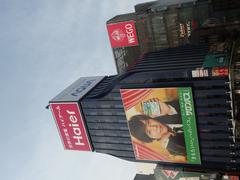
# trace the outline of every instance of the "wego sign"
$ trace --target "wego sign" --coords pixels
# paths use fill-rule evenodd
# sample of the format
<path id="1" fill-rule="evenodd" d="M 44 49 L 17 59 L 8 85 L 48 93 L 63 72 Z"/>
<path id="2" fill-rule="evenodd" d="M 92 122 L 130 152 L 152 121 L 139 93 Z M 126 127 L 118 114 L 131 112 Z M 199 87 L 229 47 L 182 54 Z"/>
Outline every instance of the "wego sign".
<path id="1" fill-rule="evenodd" d="M 138 44 L 138 42 L 136 30 L 134 21 L 128 21 L 126 22 L 122 22 L 115 24 L 108 24 L 107 27 L 110 40 L 111 44 L 112 47 L 116 47 L 133 46 L 137 46 Z"/>

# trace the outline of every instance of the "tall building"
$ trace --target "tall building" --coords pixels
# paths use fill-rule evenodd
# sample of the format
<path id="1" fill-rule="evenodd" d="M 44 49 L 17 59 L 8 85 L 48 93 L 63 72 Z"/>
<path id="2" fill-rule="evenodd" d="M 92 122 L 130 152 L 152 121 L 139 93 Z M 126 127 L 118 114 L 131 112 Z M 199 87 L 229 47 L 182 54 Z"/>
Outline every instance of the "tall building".
<path id="1" fill-rule="evenodd" d="M 128 14 L 118 15 L 111 19 L 107 21 L 107 26 L 109 37 L 111 44 L 114 57 L 118 73 L 122 73 L 123 72 L 131 66 L 132 66 L 135 60 L 139 57 L 141 53 L 140 51 L 139 42 L 137 37 L 136 26 L 136 14 L 134 13 L 130 13 Z"/>
<path id="2" fill-rule="evenodd" d="M 223 44 L 216 44 L 219 54 L 203 45 L 187 45 L 179 47 L 166 49 L 146 54 L 141 61 L 132 70 L 122 74 L 113 76 L 81 78 L 49 102 L 63 142 L 66 149 L 87 150 L 108 154 L 126 160 L 144 162 L 156 162 L 162 165 L 172 165 L 176 167 L 193 168 L 225 172 L 240 172 L 239 139 L 235 137 L 235 122 L 239 116 L 239 97 L 233 93 L 239 89 L 238 69 L 239 63 L 239 40 L 231 44 L 224 44 L 225 49 L 220 48 Z M 165 127 L 168 136 L 162 136 L 164 141 L 154 135 L 155 131 L 147 132 L 153 127 L 162 133 Z M 173 148 L 169 147 L 171 141 L 170 137 L 181 138 L 175 142 L 183 141 L 183 145 L 173 143 Z M 167 126 L 151 125 L 149 120 L 160 121 Z M 137 131 L 131 128 L 133 121 L 137 121 L 134 127 L 140 124 Z M 167 113 L 164 108 L 163 102 L 168 108 Z M 171 120 L 178 121 L 171 124 Z"/>
<path id="3" fill-rule="evenodd" d="M 205 40 L 203 39 L 196 39 L 196 36 L 200 34 L 194 31 L 201 29 L 209 34 L 211 30 L 214 34 L 217 30 L 212 27 L 219 27 L 218 32 L 222 30 L 223 26 L 232 27 L 234 24 L 239 25 L 239 21 L 240 17 L 239 13 L 240 7 L 238 0 L 231 0 L 227 1 L 219 0 L 199 0 L 197 1 L 187 2 L 176 4 L 172 4 L 174 1 L 162 3 L 165 1 L 155 1 L 139 4 L 135 6 L 135 12 L 127 14 L 119 15 L 107 21 L 109 36 L 118 73 L 121 73 L 130 69 L 134 66 L 145 53 L 152 52 L 170 47 L 175 47 L 191 43 L 198 43 Z M 127 29 L 122 25 L 131 22 L 135 30 L 129 34 L 135 37 L 134 38 L 136 43 L 123 43 L 128 36 Z M 121 28 L 121 33 L 112 33 L 115 32 Z M 215 37 L 212 33 L 211 40 L 213 41 Z M 114 25 L 114 28 L 108 28 Z M 122 38 L 115 38 L 120 37 Z"/>
<path id="4" fill-rule="evenodd" d="M 110 76 L 92 77 L 84 77 L 79 79 L 50 101 L 50 106 L 55 119 L 65 149 L 85 151 L 94 151 L 111 155 L 126 160 L 138 162 L 149 162 L 156 163 L 162 166 L 187 169 L 224 172 L 236 174 L 240 172 L 240 70 L 240 16 L 239 12 L 240 6 L 238 1 L 232 0 L 228 1 L 216 0 L 198 0 L 200 1 L 171 5 L 163 5 L 157 1 L 135 5 L 136 12 L 117 16 L 107 22 L 109 36 L 119 74 Z M 135 177 L 141 180 L 142 174 Z"/>

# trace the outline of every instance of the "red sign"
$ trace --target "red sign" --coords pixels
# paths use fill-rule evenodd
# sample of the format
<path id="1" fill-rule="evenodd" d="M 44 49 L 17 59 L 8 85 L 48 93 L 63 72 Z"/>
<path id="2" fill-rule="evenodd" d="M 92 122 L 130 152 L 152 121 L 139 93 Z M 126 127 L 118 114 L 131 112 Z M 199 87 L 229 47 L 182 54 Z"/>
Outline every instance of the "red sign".
<path id="1" fill-rule="evenodd" d="M 127 22 L 122 22 L 114 24 L 108 24 L 107 27 L 110 40 L 112 48 L 113 47 L 117 47 L 132 46 L 136 46 L 138 45 L 137 32 L 136 34 L 135 22 L 133 21 L 125 21 Z"/>
<path id="2" fill-rule="evenodd" d="M 224 67 L 214 67 L 212 70 L 212 75 L 215 76 L 228 76 L 229 75 L 229 71 L 228 68 Z"/>
<path id="3" fill-rule="evenodd" d="M 162 172 L 168 179 L 169 177 L 173 179 L 179 174 L 179 171 L 167 170 L 162 170 Z"/>
<path id="4" fill-rule="evenodd" d="M 92 151 L 91 145 L 90 145 L 86 130 L 85 128 L 83 119 L 79 108 L 78 103 L 51 103 L 50 106 L 56 122 L 62 141 L 64 145 L 65 149 L 73 150 L 88 151 Z"/>
<path id="5" fill-rule="evenodd" d="M 230 176 L 230 180 L 239 180 L 239 177 L 237 176 Z"/>

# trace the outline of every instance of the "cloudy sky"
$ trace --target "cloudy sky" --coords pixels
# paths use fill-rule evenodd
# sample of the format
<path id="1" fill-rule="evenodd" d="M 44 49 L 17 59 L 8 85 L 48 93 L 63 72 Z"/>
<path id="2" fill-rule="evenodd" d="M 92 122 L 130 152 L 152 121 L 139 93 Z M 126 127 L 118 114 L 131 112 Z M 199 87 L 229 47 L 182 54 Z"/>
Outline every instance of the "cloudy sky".
<path id="1" fill-rule="evenodd" d="M 135 164 L 102 154 L 84 152 L 64 151 L 51 112 L 45 108 L 49 100 L 81 76 L 108 75 L 116 73 L 113 57 L 107 34 L 105 22 L 116 15 L 134 11 L 134 5 L 148 0 L 80 0 L 28 0 L 24 1 L 14 0 L 0 0 L 0 80 L 1 84 L 0 97 L 1 120 L 0 133 L 1 142 L 0 153 L 0 165 L 1 179 L 8 180 L 64 180 L 68 179 L 89 180 L 131 180 L 136 175 Z"/>
<path id="2" fill-rule="evenodd" d="M 27 1 L 11 0 L 0 0 L 0 77 L 1 87 L 0 100 L 1 117 L 0 136 L 1 140 L 0 155 L 0 165 L 1 179 L 8 180 L 64 180 L 68 179 L 95 180 L 128 180 L 133 179 L 135 173 L 135 164 L 102 154 L 84 152 L 64 151 L 51 112 L 45 108 L 49 100 L 81 76 L 110 75 L 116 73 L 113 57 L 107 34 L 105 22 L 116 15 L 133 11 L 134 5 L 143 1 L 139 0 L 124 0 L 120 1 L 114 0 L 103 0 L 99 1 L 93 0 L 31 0 Z"/>

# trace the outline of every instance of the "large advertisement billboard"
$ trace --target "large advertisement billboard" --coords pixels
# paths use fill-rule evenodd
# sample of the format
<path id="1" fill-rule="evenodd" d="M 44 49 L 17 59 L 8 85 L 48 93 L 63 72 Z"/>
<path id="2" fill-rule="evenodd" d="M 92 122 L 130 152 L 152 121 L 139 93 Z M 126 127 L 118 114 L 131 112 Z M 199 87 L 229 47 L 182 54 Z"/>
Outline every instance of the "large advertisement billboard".
<path id="1" fill-rule="evenodd" d="M 130 89 L 121 89 L 120 91 L 125 111 L 134 151 L 136 159 L 141 160 L 161 161 L 166 162 L 199 164 L 201 163 L 195 116 L 192 92 L 191 87 L 167 87 L 165 88 L 152 88 Z"/>

